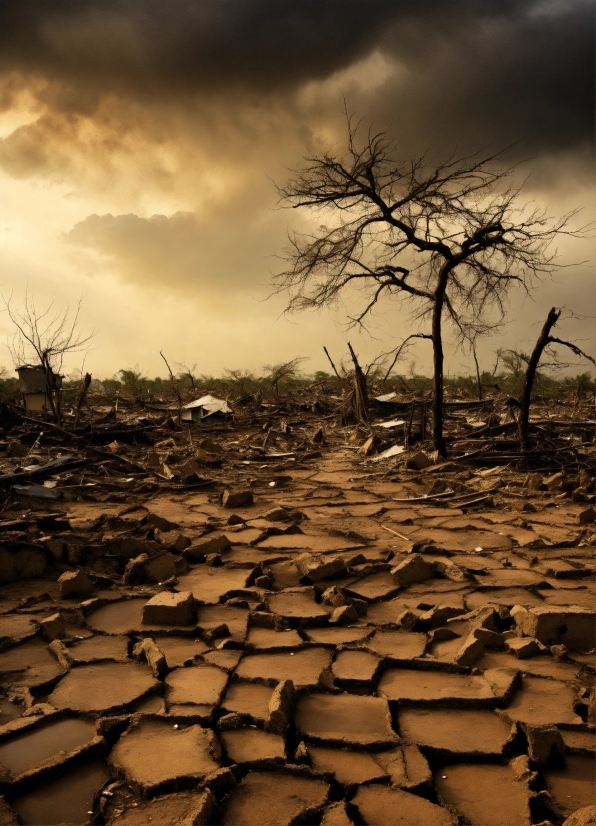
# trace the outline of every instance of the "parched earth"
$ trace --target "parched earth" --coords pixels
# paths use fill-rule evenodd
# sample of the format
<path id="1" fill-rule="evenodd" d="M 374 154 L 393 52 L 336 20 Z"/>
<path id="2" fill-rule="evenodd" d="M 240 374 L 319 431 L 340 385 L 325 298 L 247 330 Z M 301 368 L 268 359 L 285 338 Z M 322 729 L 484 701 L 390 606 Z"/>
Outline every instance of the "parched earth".
<path id="1" fill-rule="evenodd" d="M 594 565 L 594 527 L 585 508 L 555 485 L 523 487 L 524 475 L 503 466 L 480 472 L 448 465 L 390 475 L 346 444 L 303 462 L 258 468 L 256 485 L 238 471 L 225 506 L 210 491 L 159 493 L 122 502 L 70 502 L 61 513 L 45 513 L 45 542 L 56 563 L 41 574 L 1 585 L 0 824 L 103 823 L 121 826 L 215 824 L 324 824 L 523 826 L 527 824 L 594 824 Z M 464 482 L 468 494 L 441 500 L 438 490 L 459 490 Z"/>

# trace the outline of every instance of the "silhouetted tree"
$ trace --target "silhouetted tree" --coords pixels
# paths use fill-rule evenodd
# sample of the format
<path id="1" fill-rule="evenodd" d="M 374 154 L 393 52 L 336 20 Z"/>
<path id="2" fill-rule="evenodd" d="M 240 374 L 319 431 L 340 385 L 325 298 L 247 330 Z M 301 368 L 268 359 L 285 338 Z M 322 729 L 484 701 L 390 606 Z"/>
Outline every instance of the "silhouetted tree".
<path id="1" fill-rule="evenodd" d="M 428 328 L 417 336 L 432 340 L 434 369 L 433 442 L 440 455 L 447 455 L 443 431 L 443 324 L 449 321 L 461 342 L 474 340 L 499 326 L 504 321 L 507 292 L 516 284 L 529 291 L 535 280 L 559 268 L 551 243 L 560 234 L 579 236 L 585 228 L 573 231 L 568 228 L 573 212 L 553 219 L 543 210 L 530 206 L 520 196 L 520 188 L 511 182 L 514 169 L 501 166 L 501 152 L 491 156 L 452 157 L 433 165 L 424 154 L 413 159 L 398 160 L 396 147 L 385 131 L 369 131 L 361 138 L 362 128 L 347 117 L 347 151 L 343 156 L 330 151 L 306 159 L 306 163 L 285 186 L 277 188 L 284 205 L 307 209 L 320 215 L 324 223 L 313 233 L 292 233 L 286 254 L 287 268 L 273 277 L 274 292 L 289 292 L 288 312 L 331 305 L 349 288 L 361 287 L 366 299 L 361 309 L 349 322 L 362 325 L 383 295 L 407 301 L 416 320 L 428 320 Z"/>

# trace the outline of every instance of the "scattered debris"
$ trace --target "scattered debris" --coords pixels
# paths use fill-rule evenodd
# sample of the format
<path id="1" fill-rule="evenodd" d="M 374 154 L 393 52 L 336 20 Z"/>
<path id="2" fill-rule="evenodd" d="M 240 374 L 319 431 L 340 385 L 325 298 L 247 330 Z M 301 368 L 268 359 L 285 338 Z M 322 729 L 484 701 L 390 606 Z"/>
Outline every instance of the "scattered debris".
<path id="1" fill-rule="evenodd" d="M 425 400 L 393 394 L 370 403 L 367 421 L 353 417 L 367 400 L 354 383 L 350 398 L 307 388 L 294 396 L 248 394 L 225 408 L 178 417 L 170 405 L 116 398 L 103 405 L 91 392 L 75 426 L 37 420 L 21 406 L 6 407 L 0 450 L 0 678 L 0 763 L 3 767 L 1 819 L 17 822 L 38 790 L 51 796 L 63 822 L 102 822 L 136 826 L 149 822 L 319 822 L 326 826 L 348 826 L 352 821 L 454 824 L 456 818 L 476 822 L 491 800 L 505 823 L 545 820 L 554 805 L 557 823 L 591 803 L 594 712 L 594 430 L 587 407 L 533 408 L 531 449 L 521 455 L 515 428 L 495 401 L 453 400 L 446 405 L 450 458 L 438 465 L 420 426 Z M 33 763 L 19 775 L 8 764 L 26 751 Z"/>

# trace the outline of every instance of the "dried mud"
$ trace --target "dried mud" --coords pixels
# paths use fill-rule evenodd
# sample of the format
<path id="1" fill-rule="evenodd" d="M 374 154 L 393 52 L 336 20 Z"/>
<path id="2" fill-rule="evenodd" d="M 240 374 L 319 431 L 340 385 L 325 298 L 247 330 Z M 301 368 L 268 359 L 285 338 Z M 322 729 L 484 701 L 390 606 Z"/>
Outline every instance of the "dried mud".
<path id="1" fill-rule="evenodd" d="M 417 826 L 557 824 L 594 800 L 594 538 L 590 473 L 576 484 L 550 483 L 548 473 L 502 460 L 487 467 L 463 461 L 407 470 L 403 458 L 380 463 L 358 451 L 365 434 L 353 427 L 333 428 L 309 445 L 309 418 L 293 429 L 304 437 L 299 450 L 282 429 L 263 447 L 260 423 L 175 431 L 159 444 L 104 449 L 107 485 L 86 493 L 80 470 L 57 476 L 61 502 L 7 497 L 0 524 L 3 553 L 0 588 L 0 793 L 5 799 L 1 823 L 139 824 L 292 824 Z M 147 478 L 152 452 L 174 469 L 189 453 L 200 429 L 221 466 L 187 483 Z M 236 508 L 222 506 L 222 490 L 252 493 Z M 67 496 L 69 479 L 78 493 Z"/>

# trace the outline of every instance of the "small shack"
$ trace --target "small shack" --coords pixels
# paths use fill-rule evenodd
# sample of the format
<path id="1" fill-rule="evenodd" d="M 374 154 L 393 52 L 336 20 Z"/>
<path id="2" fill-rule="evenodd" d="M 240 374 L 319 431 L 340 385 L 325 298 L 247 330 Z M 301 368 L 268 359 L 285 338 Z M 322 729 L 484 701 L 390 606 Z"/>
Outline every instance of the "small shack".
<path id="1" fill-rule="evenodd" d="M 210 395 L 206 395 L 188 404 L 183 407 L 182 418 L 183 421 L 211 423 L 219 422 L 227 420 L 231 416 L 232 411 L 226 401 Z"/>
<path id="2" fill-rule="evenodd" d="M 20 390 L 24 399 L 26 410 L 30 412 L 45 412 L 59 406 L 59 397 L 61 392 L 63 376 L 55 373 L 49 368 L 48 374 L 43 366 L 24 365 L 16 369 L 19 378 Z M 48 396 L 49 392 L 52 396 L 52 402 Z"/>

